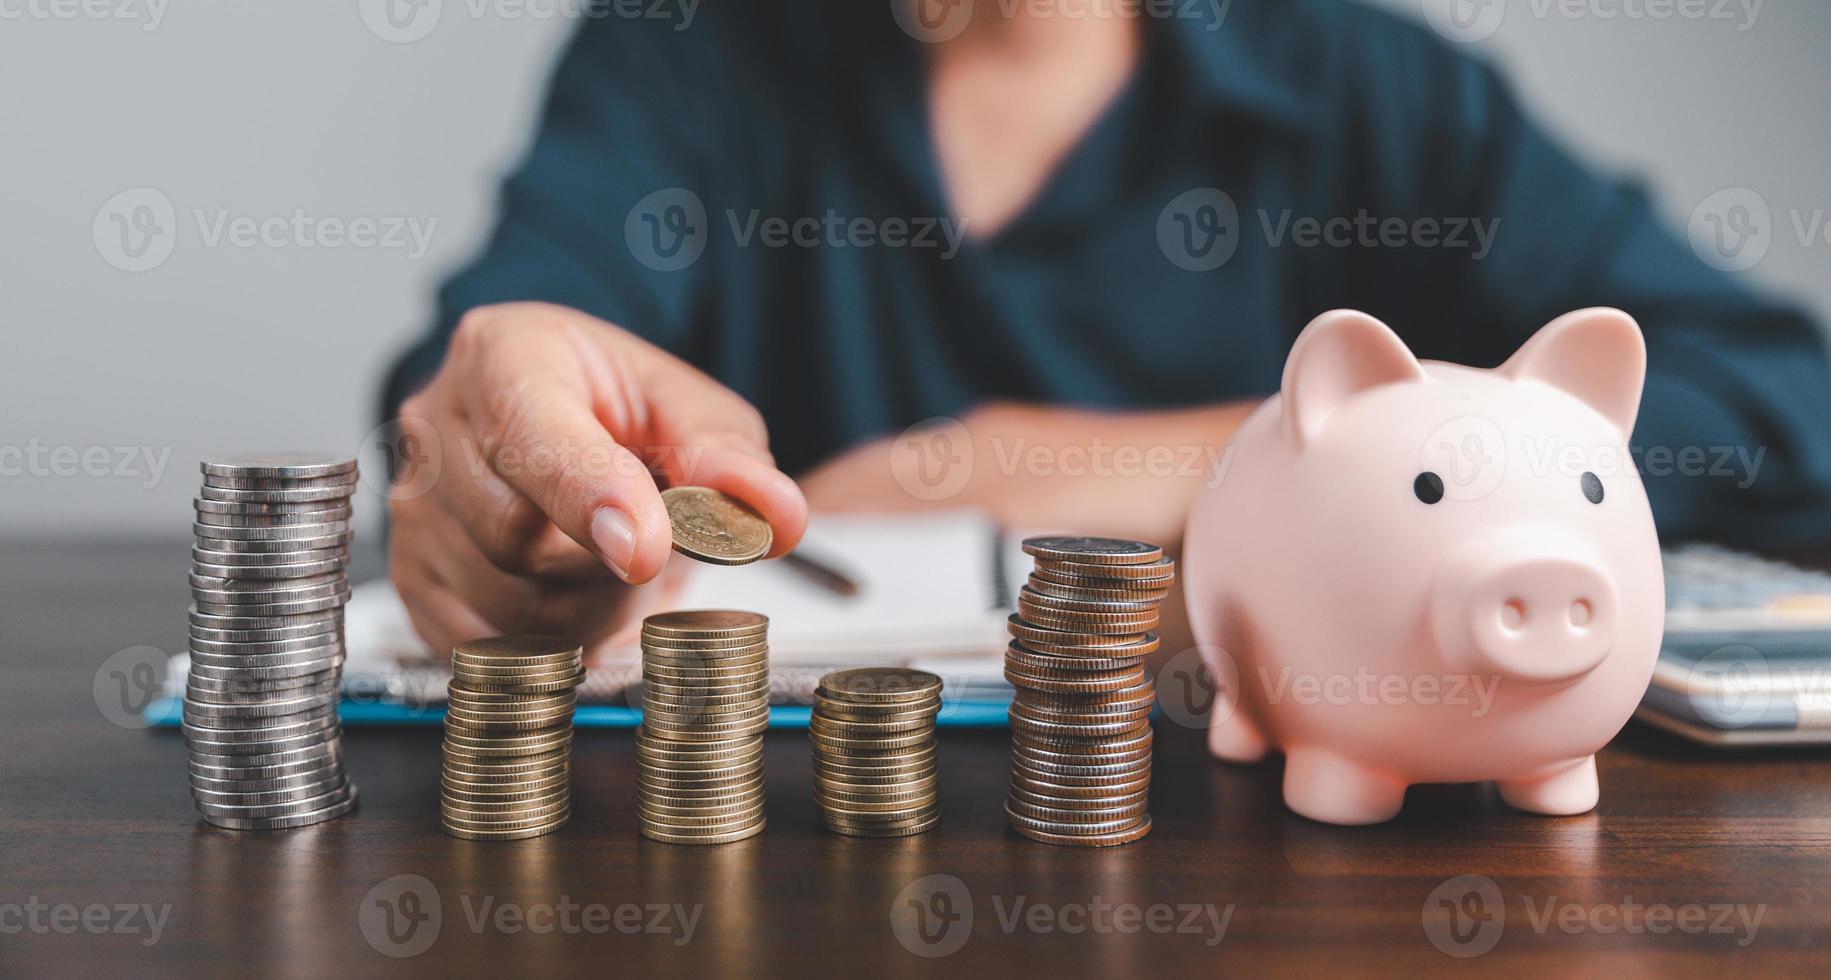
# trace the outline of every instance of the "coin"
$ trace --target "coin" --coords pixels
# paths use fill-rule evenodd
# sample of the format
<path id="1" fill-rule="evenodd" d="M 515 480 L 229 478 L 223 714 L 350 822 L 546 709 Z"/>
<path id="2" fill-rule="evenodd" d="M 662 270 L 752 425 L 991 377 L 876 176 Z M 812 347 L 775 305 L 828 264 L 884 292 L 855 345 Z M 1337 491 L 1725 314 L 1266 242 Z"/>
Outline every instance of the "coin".
<path id="1" fill-rule="evenodd" d="M 281 808 L 282 814 L 273 816 L 227 815 L 200 808 L 204 821 L 220 828 L 242 830 L 275 830 L 296 828 L 320 823 L 346 815 L 357 807 L 358 795 L 355 785 L 346 783 L 342 798 L 314 810 L 301 809 L 298 805 Z"/>
<path id="2" fill-rule="evenodd" d="M 643 620 L 642 631 L 644 637 L 674 638 L 680 640 L 697 641 L 741 637 L 762 637 L 767 633 L 768 619 L 757 613 L 735 610 L 683 610 L 652 615 Z"/>
<path id="3" fill-rule="evenodd" d="M 200 499 L 193 500 L 197 523 L 217 527 L 273 527 L 301 524 L 319 524 L 350 520 L 354 514 L 349 502 L 317 502 L 304 505 L 235 503 Z"/>
<path id="4" fill-rule="evenodd" d="M 939 810 L 910 822 L 891 825 L 861 825 L 823 816 L 823 823 L 828 829 L 841 835 L 878 838 L 899 838 L 924 833 L 939 825 L 940 815 Z"/>
<path id="5" fill-rule="evenodd" d="M 196 535 L 194 549 L 252 555 L 261 554 L 295 554 L 347 547 L 354 539 L 353 533 L 346 529 L 310 537 L 266 539 L 258 538 L 228 538 L 202 533 Z M 214 530 L 194 523 L 194 530 L 201 527 L 207 530 Z"/>
<path id="6" fill-rule="evenodd" d="M 357 461 L 351 457 L 305 452 L 257 452 L 226 455 L 202 461 L 200 468 L 203 476 L 237 479 L 315 479 L 336 477 L 356 473 Z"/>
<path id="7" fill-rule="evenodd" d="M 281 503 L 294 504 L 313 503 L 349 499 L 352 485 L 304 485 L 254 489 L 242 489 L 222 487 L 207 483 L 199 489 L 200 499 L 239 503 Z"/>
<path id="8" fill-rule="evenodd" d="M 522 635 L 493 637 L 473 640 L 458 644 L 453 651 L 454 662 L 475 663 L 480 666 L 498 666 L 520 668 L 564 665 L 573 663 L 582 656 L 582 647 L 577 642 L 552 636 Z"/>
<path id="9" fill-rule="evenodd" d="M 1174 565 L 1156 545 L 1105 538 L 1043 538 L 1026 540 L 1023 548 L 1037 560 L 1008 624 L 1013 641 L 1006 650 L 1005 675 L 1016 690 L 1008 713 L 1012 730 L 1012 783 L 1005 810 L 1010 823 L 1019 834 L 1047 843 L 1098 846 L 1127 843 L 1148 834 L 1152 741 L 1149 719 L 1155 705 L 1155 686 L 1143 670 L 1143 658 L 1157 648 L 1158 606 L 1173 585 Z"/>
<path id="10" fill-rule="evenodd" d="M 654 840 L 667 843 L 705 845 L 729 843 L 753 837 L 766 827 L 766 820 L 760 815 L 754 822 L 729 829 L 719 829 L 713 832 L 705 832 L 692 829 L 679 829 L 644 821 L 640 828 L 641 834 Z"/>
<path id="11" fill-rule="evenodd" d="M 446 833 L 456 838 L 487 841 L 523 840 L 546 835 L 564 827 L 568 821 L 569 812 L 562 812 L 553 819 L 525 826 L 493 829 L 454 825 L 448 822 L 442 825 Z"/>
<path id="12" fill-rule="evenodd" d="M 1152 583 L 1151 587 L 1168 588 L 1174 576 L 1175 564 L 1172 559 L 1162 558 L 1154 561 L 1136 564 L 1099 564 L 1080 561 L 1039 561 L 1031 578 L 1077 587 L 1112 588 L 1131 587 L 1133 583 Z"/>
<path id="13" fill-rule="evenodd" d="M 1134 636 L 1148 632 L 1159 624 L 1157 614 L 1121 614 L 1089 611 L 1069 614 L 1061 614 L 1040 608 L 1020 598 L 1019 610 L 1025 621 L 1034 627 L 1085 634 Z"/>
<path id="14" fill-rule="evenodd" d="M 227 501 L 206 499 L 200 496 L 193 499 L 193 508 L 200 514 L 208 514 L 247 517 L 272 516 L 286 516 L 325 510 L 342 510 L 346 518 L 353 505 L 349 499 L 295 503 L 275 503 L 248 501 Z"/>
<path id="15" fill-rule="evenodd" d="M 445 759 L 444 772 L 475 780 L 502 778 L 521 778 L 531 773 L 545 772 L 570 766 L 570 745 L 563 745 L 545 753 L 525 755 L 515 755 L 498 758 L 483 757 L 461 751 L 454 753 L 447 747 L 441 747 Z"/>
<path id="16" fill-rule="evenodd" d="M 771 548 L 773 535 L 770 525 L 749 505 L 718 491 L 701 487 L 672 487 L 661 494 L 671 522 L 674 550 L 695 559 L 721 565 L 739 565 L 751 563 L 765 556 Z"/>
<path id="17" fill-rule="evenodd" d="M 649 616 L 641 626 L 643 723 L 637 732 L 637 809 L 641 834 L 670 843 L 719 843 L 750 836 L 762 828 L 764 802 L 761 735 L 769 721 L 767 619 L 758 614 L 735 610 L 685 610 Z M 675 520 L 678 548 L 680 522 Z"/>
<path id="18" fill-rule="evenodd" d="M 932 673 L 898 668 L 862 668 L 831 672 L 819 680 L 808 734 L 813 754 L 813 794 L 823 827 L 834 832 L 853 836 L 880 837 L 906 836 L 933 828 L 939 819 L 934 721 L 940 707 L 941 679 Z"/>
<path id="19" fill-rule="evenodd" d="M 1169 591 L 1168 585 L 1134 588 L 1105 585 L 1093 587 L 1060 584 L 1033 575 L 1025 587 L 1047 597 L 1067 599 L 1134 602 L 1143 601 L 1157 602 L 1165 598 Z"/>
<path id="20" fill-rule="evenodd" d="M 581 646 L 567 639 L 544 636 L 503 636 L 467 641 L 454 649 L 445 711 L 440 800 L 441 826 L 449 836 L 477 840 L 516 840 L 556 831 L 569 820 L 572 727 L 577 685 L 583 678 Z"/>
<path id="21" fill-rule="evenodd" d="M 1028 668 L 1077 673 L 1125 669 L 1142 665 L 1147 655 L 1158 648 L 1159 640 L 1155 634 L 1146 634 L 1143 639 L 1124 644 L 1103 646 L 1084 646 L 1014 638 L 1007 650 L 1007 662 Z"/>
<path id="22" fill-rule="evenodd" d="M 929 809 L 909 814 L 897 814 L 881 817 L 864 816 L 825 811 L 821 815 L 822 823 L 828 830 L 852 836 L 899 837 L 924 832 L 938 825 L 940 817 L 940 808 L 936 806 Z"/>
<path id="23" fill-rule="evenodd" d="M 1101 826 L 1052 824 L 1033 820 L 1007 811 L 1013 826 L 1019 833 L 1038 841 L 1055 845 L 1100 847 L 1127 844 L 1141 839 L 1149 834 L 1152 822 L 1148 813 L 1131 823 L 1121 821 L 1119 826 L 1112 828 Z"/>
<path id="24" fill-rule="evenodd" d="M 1130 565 L 1150 563 L 1162 559 L 1162 548 L 1137 541 L 1099 537 L 1044 536 L 1028 538 L 1021 543 L 1024 552 L 1040 560 Z"/>
<path id="25" fill-rule="evenodd" d="M 241 568 L 346 559 L 346 550 L 338 546 L 311 550 L 290 549 L 277 552 L 252 552 L 228 550 L 215 550 L 193 545 L 192 552 L 193 562 L 199 564 L 229 566 Z"/>
<path id="26" fill-rule="evenodd" d="M 826 693 L 829 700 L 868 704 L 918 702 L 939 697 L 943 683 L 939 676 L 926 671 L 887 667 L 873 667 L 844 670 L 830 673 L 821 678 L 820 686 Z"/>

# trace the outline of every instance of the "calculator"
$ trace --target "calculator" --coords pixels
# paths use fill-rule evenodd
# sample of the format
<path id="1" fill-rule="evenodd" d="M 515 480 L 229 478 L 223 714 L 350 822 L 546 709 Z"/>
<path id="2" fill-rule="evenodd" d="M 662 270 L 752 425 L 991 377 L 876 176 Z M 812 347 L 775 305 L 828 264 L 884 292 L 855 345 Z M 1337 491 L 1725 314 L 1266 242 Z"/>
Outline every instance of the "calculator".
<path id="1" fill-rule="evenodd" d="M 1699 544 L 1668 550 L 1663 555 L 1668 609 L 1661 651 L 1651 683 L 1635 716 L 1652 725 L 1712 746 L 1831 744 L 1831 574 L 1714 545 Z"/>

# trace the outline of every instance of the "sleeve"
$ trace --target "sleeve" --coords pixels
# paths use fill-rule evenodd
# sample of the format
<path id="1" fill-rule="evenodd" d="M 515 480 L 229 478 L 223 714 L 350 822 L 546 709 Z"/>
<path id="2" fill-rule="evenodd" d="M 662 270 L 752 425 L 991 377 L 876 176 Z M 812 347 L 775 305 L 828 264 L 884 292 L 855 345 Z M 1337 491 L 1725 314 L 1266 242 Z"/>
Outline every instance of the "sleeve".
<path id="1" fill-rule="evenodd" d="M 1488 245 L 1472 230 L 1470 249 L 1416 250 L 1409 269 L 1360 270 L 1383 282 L 1430 282 L 1428 301 L 1397 301 L 1425 324 L 1421 345 L 1476 363 L 1499 363 L 1536 328 L 1565 312 L 1589 306 L 1618 306 L 1638 319 L 1648 343 L 1649 371 L 1630 451 L 1642 472 L 1662 538 L 1712 538 L 1751 548 L 1787 550 L 1831 539 L 1831 370 L 1822 333 L 1809 316 L 1751 291 L 1707 262 L 1661 225 L 1645 193 L 1628 183 L 1599 176 L 1580 164 L 1526 117 L 1493 71 L 1423 34 L 1392 27 L 1369 69 L 1386 110 L 1364 105 L 1358 146 L 1373 164 L 1375 193 L 1393 207 L 1450 221 L 1487 222 Z"/>
<path id="2" fill-rule="evenodd" d="M 742 139 L 741 114 L 734 112 L 729 60 L 720 56 L 719 30 L 707 11 L 689 32 L 663 20 L 611 17 L 586 19 L 555 69 L 533 144 L 501 190 L 495 227 L 482 251 L 441 286 L 431 328 L 392 366 L 382 397 L 383 418 L 393 418 L 402 402 L 428 381 L 441 362 L 452 331 L 464 313 L 477 306 L 510 301 L 544 301 L 579 309 L 637 333 L 665 348 L 678 349 L 706 298 L 711 262 L 681 261 L 698 253 L 680 253 L 678 230 L 704 220 L 704 200 L 717 199 L 730 176 L 715 164 L 745 157 L 732 141 Z"/>

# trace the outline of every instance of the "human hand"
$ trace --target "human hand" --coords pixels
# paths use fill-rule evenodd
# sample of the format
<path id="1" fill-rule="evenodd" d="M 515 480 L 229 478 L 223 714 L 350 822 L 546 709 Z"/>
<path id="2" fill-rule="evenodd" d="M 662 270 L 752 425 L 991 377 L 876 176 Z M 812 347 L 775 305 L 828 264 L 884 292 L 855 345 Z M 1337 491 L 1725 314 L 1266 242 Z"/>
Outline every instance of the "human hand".
<path id="1" fill-rule="evenodd" d="M 760 414 L 736 394 L 680 360 L 616 326 L 576 311 L 547 304 L 517 303 L 473 309 L 459 324 L 437 376 L 401 407 L 400 435 L 438 453 L 440 470 L 429 487 L 397 485 L 391 494 L 390 573 L 416 629 L 435 649 L 446 652 L 465 639 L 510 633 L 548 633 L 577 638 L 591 650 L 659 605 L 655 590 L 634 588 L 657 579 L 667 565 L 673 536 L 657 483 L 717 488 L 756 508 L 773 528 L 772 558 L 791 550 L 805 530 L 807 506 L 797 485 L 775 467 Z M 678 586 L 680 561 L 662 583 Z"/>

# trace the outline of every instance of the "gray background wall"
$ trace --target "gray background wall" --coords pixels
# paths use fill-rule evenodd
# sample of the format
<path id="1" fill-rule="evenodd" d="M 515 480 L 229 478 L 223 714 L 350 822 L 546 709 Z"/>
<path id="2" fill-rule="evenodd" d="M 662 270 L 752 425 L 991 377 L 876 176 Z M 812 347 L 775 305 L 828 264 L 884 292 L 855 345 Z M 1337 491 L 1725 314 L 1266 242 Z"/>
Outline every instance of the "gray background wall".
<path id="1" fill-rule="evenodd" d="M 495 178 L 522 149 L 546 68 L 573 24 L 514 3 L 444 0 L 437 17 L 391 28 L 368 0 L 107 0 L 98 19 L 67 0 L 6 0 L 0 7 L 0 295 L 0 455 L 0 535 L 185 534 L 198 457 L 230 447 L 355 447 L 364 439 L 385 360 L 425 321 L 434 284 L 487 230 Z M 1831 118 L 1823 103 L 1831 89 L 1831 4 L 1792 0 L 1491 0 L 1466 32 L 1442 18 L 1452 0 L 1375 0 L 1412 16 L 1430 15 L 1506 68 L 1536 112 L 1600 166 L 1644 174 L 1679 230 L 1707 211 L 1765 204 L 1771 220 L 1754 224 L 1752 275 L 1831 316 L 1831 243 L 1802 244 L 1794 226 L 1831 211 Z M 301 247 L 291 231 L 277 245 L 236 242 L 234 222 L 294 215 L 321 219 L 407 219 L 430 231 L 427 247 Z M 52 449 L 81 453 L 110 475 L 59 475 Z M 142 456 L 119 476 L 115 447 L 143 447 L 168 460 L 160 473 Z M 372 497 L 358 505 L 372 521 L 381 509 Z"/>

